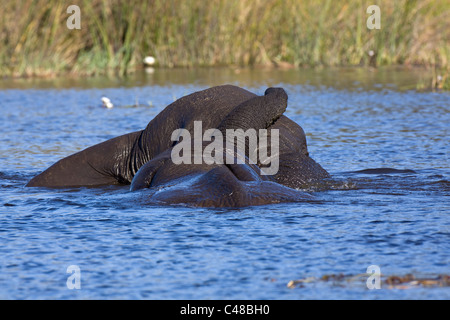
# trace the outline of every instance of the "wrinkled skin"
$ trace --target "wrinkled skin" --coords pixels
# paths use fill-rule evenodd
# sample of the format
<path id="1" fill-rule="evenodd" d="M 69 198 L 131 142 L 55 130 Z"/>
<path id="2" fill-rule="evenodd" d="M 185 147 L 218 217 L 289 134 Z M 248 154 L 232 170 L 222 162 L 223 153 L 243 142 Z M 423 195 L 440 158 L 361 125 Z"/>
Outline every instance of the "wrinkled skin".
<path id="1" fill-rule="evenodd" d="M 178 203 L 196 206 L 221 207 L 235 207 L 311 199 L 310 195 L 294 189 L 306 187 L 312 182 L 329 177 L 328 173 L 308 155 L 305 135 L 302 128 L 283 114 L 287 106 L 287 95 L 282 88 L 269 88 L 263 96 L 258 96 L 244 89 L 229 85 L 224 85 L 197 92 L 181 98 L 168 106 L 151 121 L 144 130 L 117 137 L 86 149 L 61 160 L 31 180 L 26 186 L 60 187 L 97 186 L 112 184 L 131 184 L 131 190 L 147 189 L 149 203 L 173 204 Z M 171 150 L 177 142 L 171 140 L 172 131 L 183 127 L 193 135 L 194 121 L 202 121 L 202 132 L 210 128 L 216 128 L 223 132 L 227 129 L 269 129 L 269 142 L 271 129 L 279 129 L 279 171 L 274 175 L 260 175 L 259 167 L 262 163 L 252 164 L 174 164 L 171 158 Z"/>

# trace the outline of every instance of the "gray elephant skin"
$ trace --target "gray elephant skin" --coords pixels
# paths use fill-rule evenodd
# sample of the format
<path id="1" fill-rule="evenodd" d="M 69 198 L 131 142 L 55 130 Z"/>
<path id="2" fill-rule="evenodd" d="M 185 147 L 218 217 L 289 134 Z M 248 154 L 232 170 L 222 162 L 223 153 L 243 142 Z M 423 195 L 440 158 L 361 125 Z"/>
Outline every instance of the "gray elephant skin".
<path id="1" fill-rule="evenodd" d="M 282 114 L 286 111 L 288 96 L 282 88 L 268 88 L 263 96 L 258 96 L 242 88 L 230 85 L 223 85 L 190 94 L 179 99 L 169 105 L 152 120 L 144 130 L 130 133 L 105 141 L 62 159 L 32 179 L 26 186 L 58 188 L 88 186 L 93 187 L 114 184 L 130 184 L 133 191 L 145 192 L 146 203 L 159 205 L 176 204 L 205 207 L 238 207 L 285 202 L 308 201 L 313 196 L 301 190 L 316 182 L 329 177 L 329 173 L 309 157 L 305 134 L 301 126 Z M 278 133 L 278 170 L 273 174 L 262 174 L 261 169 L 268 163 L 245 161 L 230 163 L 173 163 L 172 154 L 180 140 L 174 141 L 172 135 L 175 130 L 184 129 L 194 135 L 195 125 L 200 121 L 202 125 L 202 135 L 208 129 L 214 129 L 222 133 L 225 140 L 227 129 L 257 130 L 266 129 L 268 133 L 267 140 L 267 149 L 271 150 L 271 132 L 276 128 Z M 230 150 L 225 148 L 222 150 L 227 156 L 236 158 L 240 156 L 234 147 Z M 246 151 L 251 152 L 249 144 L 246 140 L 245 145 Z M 202 142 L 201 149 L 205 150 L 209 144 Z"/>

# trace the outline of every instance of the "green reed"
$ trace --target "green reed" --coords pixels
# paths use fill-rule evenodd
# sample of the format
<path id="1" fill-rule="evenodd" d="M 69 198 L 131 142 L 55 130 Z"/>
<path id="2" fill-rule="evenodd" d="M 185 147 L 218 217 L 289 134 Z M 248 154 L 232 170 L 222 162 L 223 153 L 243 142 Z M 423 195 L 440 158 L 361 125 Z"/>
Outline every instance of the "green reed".
<path id="1" fill-rule="evenodd" d="M 349 0 L 340 1 L 294 0 L 158 0 L 148 1 L 126 0 L 82 0 L 69 2 L 79 6 L 81 11 L 81 30 L 69 30 L 66 26 L 68 3 L 63 1 L 33 0 L 0 0 L 1 15 L 0 24 L 0 76 L 49 76 L 61 74 L 87 75 L 113 73 L 124 75 L 142 67 L 142 61 L 145 56 L 154 56 L 159 67 L 224 66 L 282 66 L 287 67 L 361 65 L 386 65 L 397 64 L 430 66 L 448 71 L 450 54 L 450 3 L 446 0 L 415 0 L 377 1 Z M 367 15 L 366 10 L 370 4 L 377 4 L 381 10 L 381 30 L 369 30 L 366 26 Z"/>

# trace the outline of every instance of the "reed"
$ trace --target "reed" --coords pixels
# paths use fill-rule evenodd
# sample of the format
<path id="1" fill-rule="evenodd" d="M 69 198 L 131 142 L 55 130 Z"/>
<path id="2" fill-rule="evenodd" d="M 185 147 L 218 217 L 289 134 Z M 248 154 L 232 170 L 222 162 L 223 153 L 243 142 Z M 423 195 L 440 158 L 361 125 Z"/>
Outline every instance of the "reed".
<path id="1" fill-rule="evenodd" d="M 299 67 L 311 66 L 366 65 L 389 65 L 393 64 L 422 65 L 448 70 L 450 63 L 450 2 L 446 0 L 413 0 L 379 1 L 349 0 L 338 1 L 296 0 L 158 0 L 148 1 L 126 0 L 82 0 L 70 2 L 79 6 L 81 11 L 81 30 L 69 30 L 66 26 L 68 3 L 61 1 L 49 0 L 0 0 L 2 15 L 0 22 L 0 76 L 48 76 L 62 74 L 91 75 L 108 73 L 127 74 L 141 67 L 143 58 L 150 55 L 155 57 L 158 65 L 164 67 L 186 67 L 236 65 L 241 66 L 270 65 Z M 365 9 L 374 2 L 381 8 L 381 30 L 369 30 L 366 26 L 367 14 Z"/>

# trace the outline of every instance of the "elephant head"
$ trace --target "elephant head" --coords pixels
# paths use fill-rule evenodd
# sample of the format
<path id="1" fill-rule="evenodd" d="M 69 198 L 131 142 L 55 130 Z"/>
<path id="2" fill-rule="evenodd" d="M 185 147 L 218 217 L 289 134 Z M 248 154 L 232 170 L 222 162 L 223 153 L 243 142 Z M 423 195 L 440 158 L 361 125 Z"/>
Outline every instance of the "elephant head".
<path id="1" fill-rule="evenodd" d="M 98 144 L 62 159 L 32 179 L 26 186 L 33 187 L 72 187 L 105 185 L 117 183 L 122 184 L 129 184 L 140 167 L 159 154 L 172 146 L 171 133 L 178 128 L 184 128 L 192 132 L 194 121 L 202 121 L 205 130 L 209 128 L 217 128 L 225 116 L 237 106 L 248 99 L 255 97 L 253 93 L 238 87 L 228 85 L 224 85 L 193 93 L 177 100 L 160 112 L 143 130 L 123 135 Z"/>
<path id="2" fill-rule="evenodd" d="M 172 150 L 175 146 L 162 153 L 141 167 L 133 179 L 131 185 L 132 191 L 146 188 L 150 188 L 150 202 L 170 204 L 179 203 L 197 206 L 231 207 L 249 205 L 255 205 L 291 201 L 301 201 L 311 199 L 309 194 L 278 184 L 274 176 L 261 175 L 259 166 L 255 163 L 251 163 L 244 152 L 244 161 L 238 163 L 237 159 L 242 156 L 241 150 L 234 146 L 241 141 L 233 138 L 231 144 L 224 141 L 215 153 L 221 153 L 224 159 L 231 156 L 234 161 L 222 161 L 218 163 L 194 163 L 194 157 L 192 153 L 188 163 L 174 163 L 172 156 Z M 235 107 L 221 122 L 217 130 L 222 134 L 218 135 L 226 141 L 229 137 L 227 130 L 239 130 L 243 132 L 250 130 L 268 129 L 281 117 L 287 106 L 287 96 L 284 90 L 280 88 L 269 88 L 262 97 L 256 96 Z M 244 151 L 249 151 L 249 146 L 243 141 Z M 202 151 L 209 145 L 203 141 Z M 279 150 L 272 158 L 279 156 Z M 301 151 L 305 148 L 296 146 Z M 254 148 L 260 148 L 257 144 Z M 299 137 L 302 142 L 303 137 Z M 191 145 L 188 150 L 192 150 Z M 241 139 L 247 136 L 243 135 Z"/>

